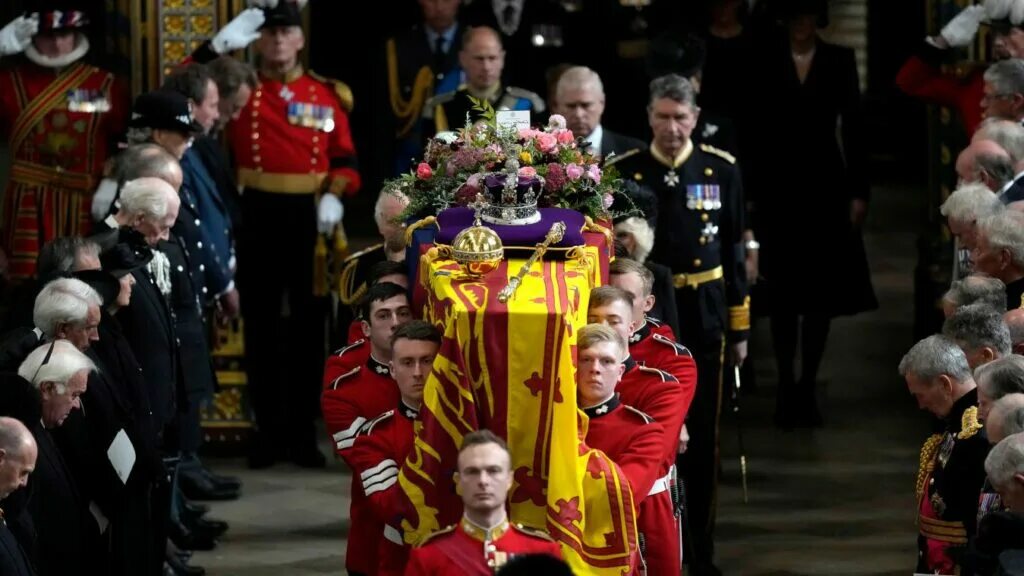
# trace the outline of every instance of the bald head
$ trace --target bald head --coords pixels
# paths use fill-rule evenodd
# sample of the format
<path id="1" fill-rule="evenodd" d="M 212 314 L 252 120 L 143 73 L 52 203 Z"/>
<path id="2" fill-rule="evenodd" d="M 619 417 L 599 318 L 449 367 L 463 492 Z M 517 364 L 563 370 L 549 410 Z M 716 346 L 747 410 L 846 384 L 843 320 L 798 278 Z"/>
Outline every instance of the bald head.
<path id="1" fill-rule="evenodd" d="M 4 499 L 13 492 L 26 484 L 30 473 L 34 470 L 37 456 L 37 445 L 30 431 L 18 420 L 7 417 L 0 417 L 0 500 Z"/>
<path id="2" fill-rule="evenodd" d="M 1014 354 L 1024 354 L 1024 309 L 1019 308 L 1015 308 L 1006 312 L 1003 317 L 1006 324 L 1009 329 L 1011 338 L 1012 350 Z"/>
<path id="3" fill-rule="evenodd" d="M 1024 410 L 1024 393 L 1013 393 L 1005 396 L 994 402 L 985 422 L 985 428 L 990 443 L 994 445 L 1006 437 L 1021 430 L 1017 430 L 1021 425 L 1018 414 Z"/>
<path id="4" fill-rule="evenodd" d="M 496 31 L 488 27 L 472 27 L 463 35 L 463 46 L 459 55 L 460 63 L 466 74 L 466 79 L 470 92 L 480 95 L 485 95 L 497 87 L 500 82 L 504 64 L 505 52 L 502 45 L 500 37 Z"/>
<path id="5" fill-rule="evenodd" d="M 984 185 L 992 191 L 997 192 L 1014 176 L 1014 164 L 1008 152 L 995 141 L 987 139 L 980 139 L 972 142 L 959 154 L 955 167 L 961 183 L 979 183 Z"/>

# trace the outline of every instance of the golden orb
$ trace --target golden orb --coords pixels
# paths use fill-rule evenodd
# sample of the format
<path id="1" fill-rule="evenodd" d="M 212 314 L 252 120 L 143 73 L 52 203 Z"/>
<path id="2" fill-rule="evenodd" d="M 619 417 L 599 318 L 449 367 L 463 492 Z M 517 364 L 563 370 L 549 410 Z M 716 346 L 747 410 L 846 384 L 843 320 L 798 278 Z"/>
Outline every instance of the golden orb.
<path id="1" fill-rule="evenodd" d="M 480 277 L 489 273 L 498 267 L 503 257 L 503 244 L 496 232 L 485 226 L 480 225 L 478 220 L 476 224 L 459 232 L 453 241 L 451 247 L 453 259 L 459 263 L 465 273 L 472 277 Z"/>

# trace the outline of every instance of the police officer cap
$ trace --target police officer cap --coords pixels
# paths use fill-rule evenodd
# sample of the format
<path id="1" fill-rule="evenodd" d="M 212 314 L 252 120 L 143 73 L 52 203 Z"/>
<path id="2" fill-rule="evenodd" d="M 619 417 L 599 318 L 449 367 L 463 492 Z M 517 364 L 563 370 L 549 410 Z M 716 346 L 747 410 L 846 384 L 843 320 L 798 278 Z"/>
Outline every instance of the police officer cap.
<path id="1" fill-rule="evenodd" d="M 828 0 L 774 0 L 770 5 L 770 9 L 775 15 L 775 17 L 781 20 L 787 20 L 804 15 L 815 15 L 817 18 L 817 27 L 824 28 L 829 25 L 829 19 Z"/>
<path id="2" fill-rule="evenodd" d="M 139 95 L 136 99 L 133 107 L 131 119 L 129 123 L 130 127 L 172 130 L 187 134 L 202 132 L 202 127 L 194 118 L 191 104 L 187 97 L 177 92 L 168 90 L 156 90 Z"/>
<path id="3" fill-rule="evenodd" d="M 38 7 L 39 21 L 38 33 L 80 30 L 89 25 L 89 18 L 80 1 L 68 0 L 44 0 L 34 5 Z"/>
<path id="4" fill-rule="evenodd" d="M 656 78 L 673 73 L 689 78 L 698 75 L 704 66 L 706 50 L 704 40 L 695 35 L 666 32 L 657 36 L 650 42 L 646 62 L 647 73 L 650 78 Z"/>
<path id="5" fill-rule="evenodd" d="M 259 0 L 252 3 L 255 6 L 259 6 L 264 11 L 265 21 L 261 28 L 296 26 L 302 26 L 301 11 L 306 2 L 297 0 Z"/>

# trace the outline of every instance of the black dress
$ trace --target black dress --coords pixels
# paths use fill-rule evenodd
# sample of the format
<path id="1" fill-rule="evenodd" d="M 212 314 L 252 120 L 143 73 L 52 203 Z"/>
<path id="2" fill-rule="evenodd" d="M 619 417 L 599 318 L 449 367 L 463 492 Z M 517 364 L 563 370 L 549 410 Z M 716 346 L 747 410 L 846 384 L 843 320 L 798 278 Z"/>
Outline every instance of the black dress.
<path id="1" fill-rule="evenodd" d="M 755 232 L 761 243 L 759 308 L 763 310 L 834 317 L 877 308 L 860 230 L 850 222 L 850 204 L 856 198 L 867 200 L 869 191 L 863 121 L 857 71 L 853 50 L 819 40 L 804 83 L 800 82 L 787 41 L 775 42 L 757 69 L 763 74 L 759 85 L 766 87 L 757 126 L 758 153 L 746 159 L 756 163 L 757 193 L 753 199 Z"/>

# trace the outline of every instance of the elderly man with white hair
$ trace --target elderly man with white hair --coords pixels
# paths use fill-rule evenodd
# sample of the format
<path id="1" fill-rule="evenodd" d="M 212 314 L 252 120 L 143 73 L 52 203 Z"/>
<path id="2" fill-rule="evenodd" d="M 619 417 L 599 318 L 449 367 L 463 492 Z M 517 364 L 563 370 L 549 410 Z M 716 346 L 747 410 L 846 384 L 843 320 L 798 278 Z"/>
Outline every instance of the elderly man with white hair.
<path id="1" fill-rule="evenodd" d="M 971 146 L 982 141 L 990 141 L 995 143 L 1007 153 L 1013 166 L 1014 176 L 1004 183 L 1000 189 L 994 191 L 999 195 L 1001 203 L 1008 204 L 1024 200 L 1024 182 L 1022 178 L 1024 174 L 1024 127 L 1015 121 L 992 117 L 984 120 L 972 137 Z"/>
<path id="2" fill-rule="evenodd" d="M 1006 437 L 1024 431 L 1024 392 L 1015 392 L 1003 396 L 993 402 L 990 407 L 985 421 L 986 433 L 990 444 L 996 444 Z"/>
<path id="3" fill-rule="evenodd" d="M 606 159 L 613 154 L 622 154 L 630 150 L 644 150 L 648 146 L 641 140 L 605 129 L 601 123 L 605 105 L 604 87 L 600 76 L 590 68 L 576 66 L 567 69 L 560 76 L 556 85 L 553 111 L 566 119 L 567 126 L 576 137 L 582 137 L 589 145 L 589 151 Z"/>
<path id="4" fill-rule="evenodd" d="M 37 442 L 39 457 L 28 487 L 32 495 L 28 503 L 28 511 L 37 530 L 34 543 L 35 561 L 40 574 L 66 574 L 70 576 L 85 575 L 88 571 L 88 558 L 94 556 L 88 547 L 99 542 L 100 529 L 89 510 L 89 496 L 79 491 L 84 479 L 75 477 L 51 434 L 64 423 L 72 411 L 82 407 L 81 395 L 86 392 L 89 374 L 96 369 L 95 364 L 70 341 L 59 339 L 39 347 L 28 356 L 18 369 L 18 375 L 23 381 L 4 381 L 6 388 L 23 386 L 34 389 L 34 416 L 23 420 Z"/>
<path id="5" fill-rule="evenodd" d="M 942 333 L 959 345 L 966 355 L 970 367 L 973 371 L 983 364 L 1011 355 L 1011 343 L 1009 331 L 1002 317 L 1002 311 L 983 303 L 976 303 L 958 308 L 944 323 Z"/>
<path id="6" fill-rule="evenodd" d="M 999 279 L 978 275 L 970 275 L 958 280 L 954 280 L 942 299 L 942 303 L 944 315 L 947 319 L 953 315 L 958 308 L 976 303 L 983 303 L 999 311 L 1007 311 L 1005 286 Z"/>
<path id="7" fill-rule="evenodd" d="M 1010 511 L 1020 514 L 1024 512 L 1024 434 L 1016 434 L 1005 438 L 992 449 L 985 461 L 985 469 L 993 485 L 1001 496 L 1004 504 Z"/>
<path id="8" fill-rule="evenodd" d="M 1007 302 L 1008 309 L 1019 308 L 1024 304 L 1024 248 L 1024 213 L 1012 210 L 1003 210 L 978 222 L 977 237 L 971 252 L 971 262 L 977 272 L 1000 279 L 1006 286 Z"/>
<path id="9" fill-rule="evenodd" d="M 969 253 L 976 243 L 978 222 L 985 218 L 1002 210 L 1003 206 L 994 192 L 982 184 L 975 183 L 961 186 L 950 195 L 940 208 L 940 212 L 947 220 L 947 224 L 954 238 L 954 260 L 953 279 L 963 278 L 971 273 Z"/>
<path id="10" fill-rule="evenodd" d="M 71 278 L 60 278 L 46 284 L 36 297 L 32 314 L 34 327 L 20 327 L 9 333 L 0 346 L 0 370 L 14 371 L 31 351 L 42 342 L 62 338 L 70 341 L 81 350 L 87 349 L 98 337 L 98 326 L 101 318 L 100 309 L 102 301 L 98 293 L 82 281 Z"/>
<path id="11" fill-rule="evenodd" d="M 966 356 L 954 341 L 940 335 L 933 335 L 916 343 L 900 362 L 899 371 L 919 406 L 944 422 L 944 433 L 931 436 L 922 446 L 917 483 L 918 523 L 920 530 L 918 541 L 919 557 L 917 573 L 955 574 L 959 548 L 967 542 L 975 530 L 980 492 L 985 478 L 982 463 L 989 447 L 977 417 L 977 390 Z"/>

